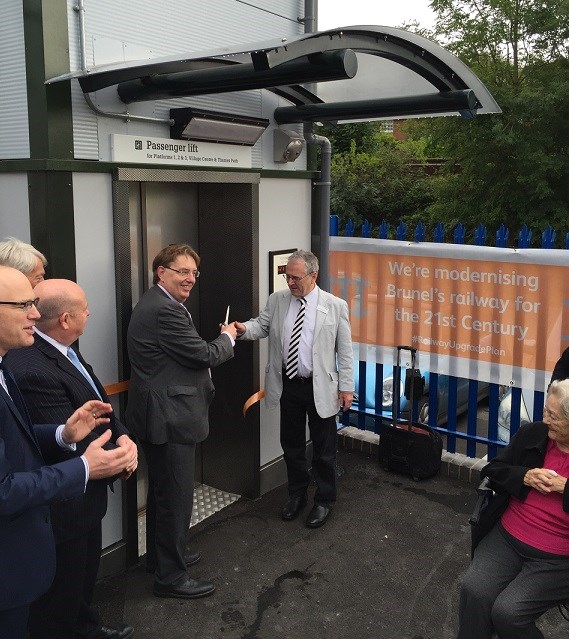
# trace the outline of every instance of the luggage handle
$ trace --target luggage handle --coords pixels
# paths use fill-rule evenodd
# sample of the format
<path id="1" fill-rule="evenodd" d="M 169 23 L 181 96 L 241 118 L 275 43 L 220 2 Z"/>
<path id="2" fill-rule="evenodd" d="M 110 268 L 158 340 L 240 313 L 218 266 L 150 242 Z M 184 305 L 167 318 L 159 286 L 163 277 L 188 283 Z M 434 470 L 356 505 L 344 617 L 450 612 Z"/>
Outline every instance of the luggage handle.
<path id="1" fill-rule="evenodd" d="M 396 363 L 398 371 L 397 379 L 393 380 L 398 382 L 396 390 L 393 396 L 393 422 L 395 426 L 399 418 L 400 406 L 401 369 L 401 351 L 409 351 L 411 355 L 411 369 L 413 372 L 416 368 L 416 358 L 417 348 L 412 346 L 398 345 L 397 347 L 397 363 Z M 412 430 L 414 398 L 414 385 L 411 380 L 410 407 L 410 418 L 408 421 L 407 430 Z"/>

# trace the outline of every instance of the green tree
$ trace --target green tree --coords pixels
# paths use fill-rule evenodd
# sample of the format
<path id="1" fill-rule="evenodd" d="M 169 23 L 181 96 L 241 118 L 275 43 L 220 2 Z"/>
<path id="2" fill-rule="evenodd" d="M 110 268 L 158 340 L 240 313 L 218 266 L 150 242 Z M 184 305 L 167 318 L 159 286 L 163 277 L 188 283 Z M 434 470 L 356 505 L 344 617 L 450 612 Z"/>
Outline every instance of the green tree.
<path id="1" fill-rule="evenodd" d="M 442 219 L 455 223 L 461 221 L 472 227 L 481 221 L 493 229 L 504 221 L 514 234 L 523 224 L 542 230 L 548 223 L 560 230 L 566 230 L 569 211 L 569 80 L 568 42 L 569 28 L 569 1 L 564 0 L 433 0 L 431 5 L 437 14 L 435 37 L 465 62 L 483 80 L 503 111 L 500 115 L 479 116 L 466 122 L 458 118 L 440 118 L 408 124 L 408 132 L 413 138 L 426 140 L 428 153 L 448 158 L 446 174 L 434 181 L 435 199 L 426 212 L 431 222 Z M 458 164 L 462 172 L 450 170 Z"/>
<path id="2" fill-rule="evenodd" d="M 368 138 L 364 147 L 372 152 L 361 152 L 357 145 L 357 135 L 350 139 L 350 149 L 345 152 L 338 152 L 336 148 L 338 131 L 342 128 L 338 127 L 334 130 L 326 133 L 331 140 L 333 149 L 332 166 L 331 212 L 339 215 L 341 229 L 349 218 L 359 227 L 366 219 L 376 226 L 384 219 L 394 228 L 403 217 L 409 222 L 422 220 L 426 206 L 432 202 L 432 187 L 428 178 L 416 164 L 421 157 L 422 145 L 415 142 L 403 144 L 395 140 L 390 134 L 374 132 Z M 349 131 L 342 132 L 341 144 L 347 144 Z"/>

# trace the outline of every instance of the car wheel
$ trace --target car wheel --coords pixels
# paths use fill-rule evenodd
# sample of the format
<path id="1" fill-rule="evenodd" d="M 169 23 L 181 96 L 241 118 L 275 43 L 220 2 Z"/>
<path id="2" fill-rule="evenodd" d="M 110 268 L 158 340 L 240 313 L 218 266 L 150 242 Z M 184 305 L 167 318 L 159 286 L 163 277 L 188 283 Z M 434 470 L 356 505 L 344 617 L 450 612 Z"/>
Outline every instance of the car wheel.
<path id="1" fill-rule="evenodd" d="M 418 412 L 418 420 L 420 423 L 427 424 L 429 423 L 429 405 L 428 398 L 424 397 L 426 398 L 421 399 L 419 403 Z"/>

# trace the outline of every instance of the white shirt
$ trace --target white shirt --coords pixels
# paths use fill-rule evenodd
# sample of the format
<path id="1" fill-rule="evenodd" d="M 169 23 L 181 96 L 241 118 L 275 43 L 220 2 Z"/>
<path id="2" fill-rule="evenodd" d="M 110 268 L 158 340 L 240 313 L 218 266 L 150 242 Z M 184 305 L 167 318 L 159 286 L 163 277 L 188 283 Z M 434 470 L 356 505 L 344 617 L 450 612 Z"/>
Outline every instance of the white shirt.
<path id="1" fill-rule="evenodd" d="M 298 377 L 311 377 L 313 369 L 313 359 L 312 355 L 319 289 L 316 285 L 311 292 L 304 296 L 306 304 L 305 313 L 299 345 Z M 285 317 L 283 336 L 283 363 L 286 363 L 288 354 L 291 334 L 301 303 L 299 298 L 292 296 L 288 311 Z"/>
<path id="2" fill-rule="evenodd" d="M 3 372 L 4 371 L 0 370 L 0 383 L 5 391 L 9 395 L 8 389 L 6 383 Z M 0 364 L 2 361 L 2 356 L 0 356 Z"/>

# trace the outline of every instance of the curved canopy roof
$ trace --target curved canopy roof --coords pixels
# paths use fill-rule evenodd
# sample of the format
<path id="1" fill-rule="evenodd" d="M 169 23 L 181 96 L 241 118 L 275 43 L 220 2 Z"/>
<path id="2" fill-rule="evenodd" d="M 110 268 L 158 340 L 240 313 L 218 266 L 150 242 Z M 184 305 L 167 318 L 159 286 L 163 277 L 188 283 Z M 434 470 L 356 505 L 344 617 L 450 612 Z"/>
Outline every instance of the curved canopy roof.
<path id="1" fill-rule="evenodd" d="M 103 65 L 47 80 L 47 84 L 76 78 L 85 94 L 116 84 L 119 97 L 126 103 L 148 100 L 265 88 L 287 100 L 291 105 L 276 109 L 275 118 L 279 123 L 321 120 L 345 120 L 417 117 L 428 115 L 466 115 L 500 113 L 501 109 L 476 75 L 455 56 L 437 44 L 416 34 L 392 27 L 374 26 L 350 26 L 295 37 L 244 45 L 236 49 L 227 48 L 176 56 Z"/>

